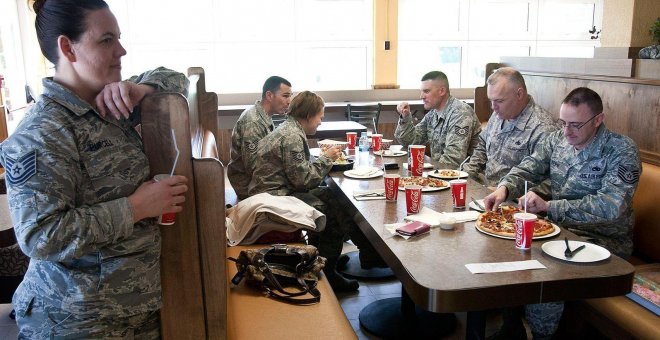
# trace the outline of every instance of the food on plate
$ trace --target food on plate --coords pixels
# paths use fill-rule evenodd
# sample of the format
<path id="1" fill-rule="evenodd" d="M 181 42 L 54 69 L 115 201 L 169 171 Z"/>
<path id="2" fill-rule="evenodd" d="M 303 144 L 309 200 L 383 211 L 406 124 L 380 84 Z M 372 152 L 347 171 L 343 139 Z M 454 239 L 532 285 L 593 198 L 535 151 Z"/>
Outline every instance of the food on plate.
<path id="1" fill-rule="evenodd" d="M 476 227 L 487 233 L 508 237 L 515 237 L 515 220 L 513 217 L 514 214 L 525 211 L 513 206 L 500 206 L 497 210 L 482 212 L 476 220 Z M 537 219 L 535 223 L 533 236 L 535 237 L 544 236 L 554 232 L 555 228 L 548 220 Z"/>
<path id="2" fill-rule="evenodd" d="M 444 169 L 440 170 L 436 170 L 433 174 L 438 175 L 442 177 L 458 177 L 460 176 L 460 172 L 456 170 Z"/>
<path id="3" fill-rule="evenodd" d="M 348 164 L 351 162 L 345 157 L 345 155 L 342 151 L 339 156 L 333 163 L 333 164 L 337 165 L 341 165 Z"/>
<path id="4" fill-rule="evenodd" d="M 408 185 L 418 185 L 423 187 L 436 188 L 443 188 L 449 186 L 448 182 L 438 179 L 423 177 L 401 177 L 399 183 L 399 188 L 403 188 Z"/>

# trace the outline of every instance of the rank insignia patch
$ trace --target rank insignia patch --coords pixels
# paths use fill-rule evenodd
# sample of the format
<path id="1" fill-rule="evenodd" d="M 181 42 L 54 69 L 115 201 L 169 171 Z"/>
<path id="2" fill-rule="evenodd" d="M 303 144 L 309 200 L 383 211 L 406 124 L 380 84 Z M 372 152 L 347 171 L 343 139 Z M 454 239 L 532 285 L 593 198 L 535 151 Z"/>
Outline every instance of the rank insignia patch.
<path id="1" fill-rule="evenodd" d="M 14 159 L 8 156 L 6 158 L 6 174 L 7 182 L 13 185 L 20 185 L 24 183 L 36 173 L 36 150 L 32 150 L 19 158 L 20 159 Z"/>
<path id="2" fill-rule="evenodd" d="M 467 135 L 468 131 L 469 130 L 465 127 L 463 127 L 455 126 L 455 133 L 458 135 L 463 136 Z"/>
<path id="3" fill-rule="evenodd" d="M 636 183 L 639 179 L 639 171 L 635 170 L 630 170 L 621 164 L 618 169 L 618 176 L 623 182 L 628 184 L 632 184 Z"/>
<path id="4" fill-rule="evenodd" d="M 292 157 L 295 161 L 300 162 L 304 161 L 305 157 L 303 153 L 299 152 L 297 153 L 292 153 Z"/>
<path id="5" fill-rule="evenodd" d="M 245 144 L 246 149 L 251 153 L 252 153 L 256 152 L 258 143 L 249 142 Z"/>

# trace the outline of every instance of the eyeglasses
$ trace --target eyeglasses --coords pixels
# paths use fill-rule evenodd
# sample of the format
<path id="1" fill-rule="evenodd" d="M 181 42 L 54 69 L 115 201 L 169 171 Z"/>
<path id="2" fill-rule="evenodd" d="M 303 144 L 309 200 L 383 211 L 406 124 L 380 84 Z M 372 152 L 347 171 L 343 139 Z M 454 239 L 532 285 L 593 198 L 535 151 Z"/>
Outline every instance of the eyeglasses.
<path id="1" fill-rule="evenodd" d="M 595 118 L 601 114 L 598 114 L 593 116 L 588 120 L 582 123 L 577 122 L 573 122 L 567 123 L 559 118 L 559 124 L 562 129 L 567 128 L 573 130 L 579 130 L 584 126 Z"/>

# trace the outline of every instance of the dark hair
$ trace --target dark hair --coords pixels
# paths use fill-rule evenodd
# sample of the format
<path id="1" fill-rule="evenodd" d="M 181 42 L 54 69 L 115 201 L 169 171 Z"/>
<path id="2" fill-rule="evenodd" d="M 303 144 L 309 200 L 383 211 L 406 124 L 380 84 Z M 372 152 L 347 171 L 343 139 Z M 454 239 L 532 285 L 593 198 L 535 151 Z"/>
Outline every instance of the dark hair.
<path id="1" fill-rule="evenodd" d="M 449 86 L 449 83 L 446 74 L 440 71 L 432 71 L 427 73 L 422 77 L 421 81 L 432 80 L 436 81 L 440 81 L 443 85 L 447 87 L 448 90 Z"/>
<path id="2" fill-rule="evenodd" d="M 266 94 L 269 90 L 271 93 L 275 93 L 279 89 L 281 84 L 285 84 L 287 86 L 291 87 L 291 83 L 287 80 L 284 78 L 277 76 L 270 76 L 265 82 L 262 89 L 262 99 L 265 99 L 266 95 Z"/>
<path id="3" fill-rule="evenodd" d="M 75 42 L 79 40 L 81 36 L 86 30 L 86 15 L 89 11 L 108 8 L 107 3 L 103 0 L 35 0 L 33 7 L 36 14 L 35 27 L 39 44 L 43 55 L 52 63 L 57 65 L 59 57 L 57 40 L 59 36 L 63 35 Z"/>
<path id="4" fill-rule="evenodd" d="M 562 103 L 564 104 L 568 104 L 575 107 L 579 106 L 581 104 L 586 104 L 589 108 L 591 112 L 594 116 L 599 114 L 603 112 L 603 106 L 601 97 L 594 91 L 588 88 L 584 87 L 579 87 L 571 91 L 565 98 Z"/>
<path id="5" fill-rule="evenodd" d="M 300 119 L 304 119 L 312 117 L 319 113 L 324 107 L 324 102 L 322 98 L 315 93 L 310 91 L 303 91 L 295 96 L 292 100 L 290 104 L 289 109 L 288 116 L 294 117 Z"/>
<path id="6" fill-rule="evenodd" d="M 487 79 L 487 85 L 493 85 L 502 79 L 505 79 L 510 85 L 514 85 L 518 87 L 522 88 L 527 91 L 525 80 L 520 72 L 510 67 L 504 67 L 494 70 L 493 72 Z"/>

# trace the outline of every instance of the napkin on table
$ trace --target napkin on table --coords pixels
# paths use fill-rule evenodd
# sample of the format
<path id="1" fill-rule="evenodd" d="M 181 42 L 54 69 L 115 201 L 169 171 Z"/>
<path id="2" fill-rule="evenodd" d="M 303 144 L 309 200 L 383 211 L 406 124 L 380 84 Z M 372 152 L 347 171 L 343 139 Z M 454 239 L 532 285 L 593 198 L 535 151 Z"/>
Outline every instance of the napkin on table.
<path id="1" fill-rule="evenodd" d="M 422 168 L 427 169 L 433 169 L 433 165 L 430 163 L 424 163 L 424 167 Z M 403 163 L 402 167 L 408 169 L 408 163 Z"/>
<path id="2" fill-rule="evenodd" d="M 381 169 L 373 167 L 367 166 L 359 166 L 351 170 L 349 170 L 350 175 L 361 176 L 369 176 L 374 174 L 380 170 Z"/>
<path id="3" fill-rule="evenodd" d="M 456 219 L 456 222 L 463 222 L 472 221 L 477 219 L 480 213 L 476 211 L 451 212 L 444 212 L 440 213 L 426 207 L 422 207 L 419 213 L 405 217 L 406 220 L 413 221 L 418 221 L 429 224 L 432 226 L 439 226 L 445 217 L 452 217 Z"/>
<path id="4" fill-rule="evenodd" d="M 377 189 L 373 190 L 354 191 L 353 196 L 357 201 L 368 200 L 378 200 L 385 199 L 385 193 L 384 189 Z"/>

